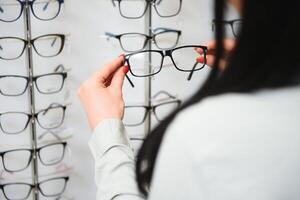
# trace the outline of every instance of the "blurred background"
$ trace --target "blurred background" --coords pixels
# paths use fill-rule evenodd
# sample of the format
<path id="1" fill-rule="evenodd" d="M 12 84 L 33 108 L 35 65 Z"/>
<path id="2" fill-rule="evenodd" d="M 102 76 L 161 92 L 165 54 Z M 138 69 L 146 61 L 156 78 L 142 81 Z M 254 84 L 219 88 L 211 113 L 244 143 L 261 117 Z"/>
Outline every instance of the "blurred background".
<path id="1" fill-rule="evenodd" d="M 47 41 L 51 41 L 51 45 L 59 49 L 62 44 L 59 38 L 49 36 L 35 40 L 33 54 L 33 75 L 37 76 L 52 73 L 68 73 L 65 81 L 61 83 L 63 77 L 37 79 L 34 91 L 36 112 L 40 112 L 38 116 L 37 133 L 37 147 L 45 147 L 39 151 L 38 172 L 40 181 L 46 181 L 43 192 L 47 194 L 56 187 L 64 187 L 62 182 L 51 182 L 47 185 L 47 180 L 56 177 L 69 177 L 66 186 L 66 190 L 61 194 L 51 197 L 40 195 L 40 199 L 96 199 L 96 189 L 94 181 L 94 163 L 87 144 L 91 135 L 85 114 L 77 97 L 77 89 L 90 75 L 106 63 L 124 52 L 118 40 L 112 36 L 127 33 L 139 33 L 148 34 L 149 29 L 162 28 L 156 31 L 172 29 L 182 31 L 176 46 L 189 45 L 202 45 L 213 38 L 212 26 L 213 12 L 213 0 L 183 0 L 180 13 L 174 17 L 162 18 L 152 8 L 152 27 L 149 27 L 149 15 L 148 11 L 140 19 L 129 19 L 122 17 L 118 4 L 114 7 L 111 0 L 65 0 L 61 5 L 60 12 L 55 19 L 47 21 L 41 20 L 34 16 L 31 10 L 30 16 L 31 20 L 32 38 L 48 34 L 64 34 L 66 38 L 62 52 L 55 57 L 45 57 L 38 55 L 36 51 L 42 54 Z M 209 67 L 205 66 L 202 70 L 195 72 L 191 81 L 187 81 L 188 73 L 179 71 L 174 66 L 169 57 L 166 57 L 161 71 L 151 78 L 152 106 L 158 105 L 155 115 L 151 113 L 151 127 L 153 127 L 177 105 L 177 100 L 184 101 L 199 88 L 207 75 Z M 3 113 L 12 112 L 21 112 L 30 113 L 31 108 L 27 88 L 23 94 L 12 96 L 0 94 L 0 108 L 2 128 L 0 132 L 0 152 L 19 149 L 31 149 L 30 124 L 22 129 L 22 122 L 28 119 L 19 113 L 11 113 L 6 119 Z M 145 110 L 142 106 L 148 105 L 148 78 L 133 77 L 129 72 L 128 75 L 136 87 L 132 88 L 126 79 L 123 90 L 125 103 L 128 107 L 123 121 L 131 126 L 126 127 L 133 146 L 136 151 L 148 131 L 148 119 L 143 123 Z M 2 157 L 3 162 L 0 166 L 0 184 L 19 182 L 32 183 L 32 170 L 30 166 L 20 166 L 23 159 L 29 159 L 30 153 L 24 151 L 11 156 Z M 2 92 L 6 91 L 21 90 L 19 85 L 26 84 L 26 79 L 11 77 L 2 78 L 9 75 L 28 76 L 26 52 L 17 59 L 11 60 L 0 59 L 0 88 Z M 0 21 L 0 37 L 16 37 L 25 39 L 24 18 L 22 14 L 15 22 L 6 22 Z M 2 39 L 0 45 L 11 45 L 11 55 L 16 54 L 22 50 L 22 42 Z M 18 1 L 12 0 L 0 0 L 0 18 L 4 16 L 2 9 L 10 3 L 13 8 Z M 136 7 L 141 1 L 135 0 L 125 9 L 128 14 L 138 12 Z M 176 8 L 175 0 L 161 0 L 166 6 L 160 10 L 163 14 L 165 9 Z M 38 5 L 49 5 L 48 10 L 55 0 L 37 0 Z M 146 57 L 141 57 L 139 62 L 145 64 L 140 67 L 142 71 L 149 68 Z M 237 13 L 229 6 L 229 12 L 228 19 L 237 19 Z M 195 60 L 195 54 L 183 55 L 186 60 Z M 133 46 L 132 38 L 128 37 L 123 45 Z M 4 46 L 0 47 L 0 57 L 5 57 Z M 162 38 L 164 44 L 172 40 L 166 36 Z M 5 199 L 4 193 L 0 192 L 0 199 Z M 49 148 L 45 148 L 50 144 L 59 144 Z M 20 12 L 15 8 L 10 12 Z M 12 133 L 6 133 L 7 129 L 11 129 Z M 37 10 L 35 14 L 39 16 L 38 8 L 34 8 Z M 33 199 L 31 193 L 27 199 Z M 11 188 L 11 193 L 18 191 Z M 153 50 L 157 48 L 153 43 Z M 154 71 L 158 67 L 153 65 Z M 62 146 L 65 141 L 68 145 Z M 20 126 L 19 131 L 14 131 Z M 66 105 L 65 114 L 63 109 Z"/>

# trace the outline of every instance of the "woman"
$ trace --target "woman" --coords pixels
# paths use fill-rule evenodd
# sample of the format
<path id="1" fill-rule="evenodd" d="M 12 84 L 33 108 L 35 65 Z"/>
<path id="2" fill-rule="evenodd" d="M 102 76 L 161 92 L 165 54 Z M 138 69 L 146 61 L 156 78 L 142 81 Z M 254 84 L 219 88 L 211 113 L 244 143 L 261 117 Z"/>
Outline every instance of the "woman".
<path id="1" fill-rule="evenodd" d="M 228 200 L 239 199 L 248 200 L 300 199 L 300 86 L 300 66 L 297 52 L 294 47 L 298 47 L 300 34 L 298 21 L 300 18 L 298 1 L 288 0 L 284 2 L 277 0 L 247 0 L 243 1 L 231 0 L 232 3 L 241 9 L 243 24 L 237 43 L 231 54 L 225 68 L 223 58 L 225 57 L 222 21 L 224 13 L 225 0 L 215 0 L 216 44 L 215 57 L 210 54 L 210 59 L 214 66 L 206 82 L 182 108 L 174 112 L 147 137 L 139 153 L 136 165 L 121 119 L 125 110 L 121 90 L 125 74 L 129 69 L 123 64 L 123 55 L 108 64 L 86 81 L 79 90 L 79 96 L 87 113 L 89 121 L 94 133 L 90 142 L 90 146 L 96 162 L 96 181 L 98 188 L 98 200 L 127 199 L 173 200 L 192 199 Z"/>

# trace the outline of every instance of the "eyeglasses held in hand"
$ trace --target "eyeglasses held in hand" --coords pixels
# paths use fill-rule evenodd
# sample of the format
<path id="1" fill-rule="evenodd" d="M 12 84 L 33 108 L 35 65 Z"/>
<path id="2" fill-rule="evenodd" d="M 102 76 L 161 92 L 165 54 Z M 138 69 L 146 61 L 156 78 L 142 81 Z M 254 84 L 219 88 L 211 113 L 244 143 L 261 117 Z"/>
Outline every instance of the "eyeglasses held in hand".
<path id="1" fill-rule="evenodd" d="M 25 170 L 29 165 L 32 160 L 33 156 L 33 149 L 15 149 L 13 150 L 6 151 L 4 152 L 0 152 L 0 157 L 2 157 L 2 161 L 4 168 L 7 172 L 19 172 Z M 67 143 L 65 142 L 56 142 L 58 143 L 53 143 L 51 144 L 45 145 L 36 149 L 37 154 L 40 161 L 43 165 L 48 166 L 54 165 L 59 163 L 63 160 Z"/>
<path id="2" fill-rule="evenodd" d="M 41 110 L 35 114 L 33 115 L 27 113 L 21 112 L 8 112 L 0 113 L 0 128 L 4 133 L 9 134 L 17 134 L 23 132 L 27 127 L 30 121 L 33 117 L 36 118 L 38 123 L 42 128 L 47 129 L 52 129 L 57 128 L 62 125 L 65 115 L 66 106 L 61 105 L 56 103 L 53 103 L 48 106 L 48 108 Z"/>
<path id="3" fill-rule="evenodd" d="M 182 5 L 182 0 L 112 0 L 112 3 L 115 8 L 118 5 L 121 16 L 128 19 L 136 19 L 140 18 L 144 16 L 149 6 L 153 6 L 160 17 L 172 17 L 178 15 L 181 9 Z"/>
<path id="4" fill-rule="evenodd" d="M 237 19 L 233 20 L 223 20 L 220 22 L 224 25 L 229 25 L 231 28 L 232 33 L 235 38 L 237 38 L 241 29 L 243 23 L 242 19 Z M 212 23 L 212 29 L 213 33 L 215 31 L 216 21 L 217 20 L 213 20 Z"/>
<path id="5" fill-rule="evenodd" d="M 28 5 L 29 5 L 33 14 L 37 19 L 45 21 L 51 20 L 55 18 L 59 15 L 61 8 L 62 3 L 64 3 L 64 0 L 31 0 L 33 1 L 28 1 Z M 0 21 L 7 22 L 13 22 L 18 20 L 21 16 L 26 6 L 26 1 L 16 0 L 1 0 L 0 3 Z"/>
<path id="6" fill-rule="evenodd" d="M 36 53 L 42 57 L 52 57 L 56 56 L 62 52 L 65 42 L 65 35 L 61 34 L 46 34 L 48 35 L 43 35 L 35 38 L 35 39 L 28 41 L 21 38 L 13 37 L 0 37 L 0 58 L 6 60 L 13 60 L 18 58 L 21 57 L 24 52 L 27 45 L 31 45 L 29 47 L 33 46 L 33 48 L 36 52 Z"/>
<path id="7" fill-rule="evenodd" d="M 170 113 L 180 107 L 181 103 L 181 100 L 175 99 L 177 98 L 164 91 L 162 91 L 157 93 L 157 94 L 153 96 L 153 100 L 151 100 L 151 104 L 157 96 L 161 94 L 165 94 L 169 96 L 169 100 L 159 104 L 148 106 L 125 106 L 125 110 L 123 120 L 124 125 L 127 126 L 138 126 L 144 123 L 149 112 L 152 111 L 154 115 L 158 122 L 160 122 L 164 120 Z"/>
<path id="8" fill-rule="evenodd" d="M 67 77 L 67 72 L 53 72 L 55 73 L 50 73 L 32 77 L 32 81 L 34 82 L 37 89 L 41 94 L 52 94 L 60 92 L 62 90 L 65 80 Z M 23 95 L 28 87 L 30 81 L 30 77 L 25 76 L 13 75 L 0 75 L 0 94 L 1 94 L 5 96 L 18 96 Z M 58 65 L 61 66 L 63 65 Z"/>
<path id="9" fill-rule="evenodd" d="M 33 184 L 18 182 L 14 183 L 12 183 L 0 184 L 0 188 L 4 194 L 5 198 L 9 200 L 26 200 L 30 195 L 30 194 L 35 187 L 35 185 Z M 37 187 L 41 194 L 45 197 L 54 197 L 62 195 L 66 188 L 69 177 L 55 177 L 57 178 L 53 178 L 42 181 L 37 184 Z"/>
<path id="10" fill-rule="evenodd" d="M 173 64 L 177 70 L 184 72 L 189 72 L 188 80 L 191 80 L 193 73 L 196 71 L 203 69 L 206 64 L 206 59 L 207 47 L 198 45 L 189 45 L 187 46 L 183 46 L 172 49 L 166 50 L 146 50 L 133 53 L 125 55 L 125 60 L 128 65 L 131 74 L 136 77 L 147 77 L 152 76 L 160 72 L 162 68 L 164 61 L 165 57 L 170 57 Z M 196 57 L 200 55 L 194 50 L 197 48 L 201 48 L 203 51 L 204 63 L 198 63 L 196 60 Z M 152 65 L 152 71 L 144 67 L 145 63 L 145 60 L 152 56 L 151 67 Z M 188 59 L 191 57 L 195 58 L 195 59 Z"/>
<path id="11" fill-rule="evenodd" d="M 139 51 L 145 49 L 146 46 L 149 40 L 153 40 L 154 43 L 158 49 L 166 50 L 167 49 L 174 48 L 178 43 L 181 32 L 180 30 L 165 28 L 160 27 L 153 30 L 153 35 L 151 36 L 145 34 L 139 33 L 130 33 L 116 34 L 108 32 L 104 34 L 110 38 L 114 38 L 118 40 L 122 49 L 127 52 L 134 52 Z"/>

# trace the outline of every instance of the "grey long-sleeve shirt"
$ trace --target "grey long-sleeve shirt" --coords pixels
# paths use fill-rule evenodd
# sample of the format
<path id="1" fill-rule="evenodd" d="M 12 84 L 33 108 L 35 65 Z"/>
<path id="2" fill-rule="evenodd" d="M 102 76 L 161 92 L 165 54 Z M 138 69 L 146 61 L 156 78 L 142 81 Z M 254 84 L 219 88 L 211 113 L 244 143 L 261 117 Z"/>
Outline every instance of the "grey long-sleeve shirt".
<path id="1" fill-rule="evenodd" d="M 227 94 L 209 98 L 187 109 L 178 115 L 169 127 L 158 155 L 148 200 L 249 200 L 273 200 L 277 199 L 300 200 L 300 87 L 294 87 L 279 90 L 261 91 L 254 94 Z M 98 190 L 97 200 L 144 200 L 143 196 L 138 192 L 135 176 L 135 162 L 133 152 L 129 144 L 125 129 L 121 121 L 116 119 L 107 119 L 98 124 L 90 141 L 89 145 L 95 160 L 95 177 Z"/>

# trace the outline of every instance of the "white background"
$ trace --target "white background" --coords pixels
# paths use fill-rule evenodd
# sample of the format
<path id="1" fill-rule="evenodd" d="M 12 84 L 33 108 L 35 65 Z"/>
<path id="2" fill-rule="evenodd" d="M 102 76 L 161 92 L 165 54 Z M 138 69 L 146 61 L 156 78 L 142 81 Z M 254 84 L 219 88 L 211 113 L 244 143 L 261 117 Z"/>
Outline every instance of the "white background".
<path id="1" fill-rule="evenodd" d="M 67 109 L 66 120 L 59 132 L 61 137 L 73 135 L 72 139 L 68 140 L 71 151 L 66 156 L 65 163 L 74 170 L 69 173 L 70 179 L 65 196 L 77 199 L 95 199 L 96 189 L 93 176 L 94 172 L 93 160 L 87 145 L 91 133 L 83 110 L 76 95 L 77 90 L 81 83 L 85 80 L 95 71 L 101 68 L 104 64 L 122 53 L 118 42 L 114 40 L 107 41 L 103 36 L 105 31 L 116 33 L 131 32 L 137 32 L 146 33 L 145 18 L 137 20 L 130 20 L 122 18 L 119 14 L 118 9 L 113 7 L 111 1 L 107 0 L 66 0 L 59 17 L 54 20 L 46 22 L 40 21 L 32 17 L 32 31 L 33 37 L 45 34 L 56 33 L 70 34 L 62 54 L 53 58 L 42 58 L 34 53 L 34 74 L 50 73 L 59 64 L 63 64 L 67 68 L 71 68 L 66 85 L 61 93 L 53 95 L 41 95 L 36 92 L 36 106 L 37 110 L 45 107 L 53 102 L 66 103 L 72 103 Z M 213 37 L 211 30 L 211 22 L 213 14 L 212 0 L 183 0 L 183 6 L 181 12 L 177 17 L 160 19 L 154 10 L 153 15 L 153 27 L 168 27 L 182 30 L 182 36 L 178 45 L 198 44 L 202 45 Z M 178 71 L 173 67 L 164 68 L 160 73 L 153 78 L 153 94 L 160 90 L 165 90 L 181 99 L 186 99 L 199 87 L 209 71 L 209 67 L 194 74 L 192 81 L 187 81 L 187 74 Z M 126 81 L 124 85 L 124 97 L 126 104 L 140 103 L 145 104 L 144 79 L 138 78 L 132 78 L 136 86 L 133 90 Z M 15 136 L 8 136 L 0 132 L 0 152 L 17 147 L 30 146 L 29 128 L 25 132 Z M 6 97 L 0 96 L 0 112 L 7 111 L 29 111 L 27 94 L 20 97 Z M 9 74 L 27 75 L 25 53 L 20 59 L 13 61 L 6 61 L 0 60 L 0 75 Z M 0 22 L 0 36 L 12 36 L 24 38 L 24 31 L 23 20 L 21 17 L 16 23 L 6 23 Z M 0 182 L 6 182 L 21 180 L 30 181 L 30 168 L 21 174 L 13 174 L 3 173 Z M 144 125 L 134 128 L 127 128 L 128 133 L 132 136 L 144 136 Z M 56 166 L 51 169 L 40 166 L 40 174 L 49 174 Z M 38 136 L 45 131 L 38 128 Z M 233 19 L 236 13 L 231 13 Z M 0 199 L 4 199 L 1 192 Z M 3 165 L 0 165 L 0 173 Z M 40 181 L 45 177 L 41 176 Z"/>

